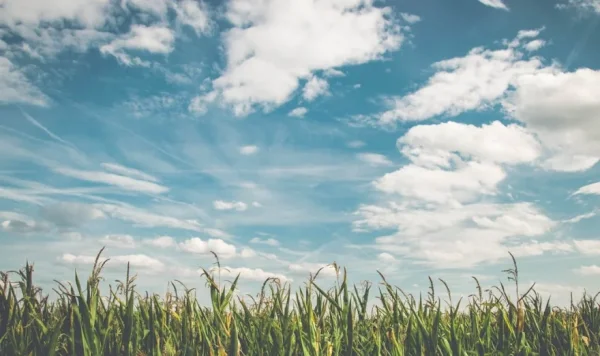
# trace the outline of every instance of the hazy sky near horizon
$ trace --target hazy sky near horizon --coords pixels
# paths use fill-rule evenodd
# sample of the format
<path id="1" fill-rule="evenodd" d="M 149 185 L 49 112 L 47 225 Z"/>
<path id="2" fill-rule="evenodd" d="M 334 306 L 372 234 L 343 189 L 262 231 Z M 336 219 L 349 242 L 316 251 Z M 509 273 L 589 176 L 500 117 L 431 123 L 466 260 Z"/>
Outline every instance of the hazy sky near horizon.
<path id="1" fill-rule="evenodd" d="M 599 203 L 600 187 L 600 0 L 451 0 L 393 1 L 351 0 L 239 0 L 217 1 L 175 0 L 0 0 L 0 270 L 13 270 L 35 261 L 37 281 L 49 289 L 54 280 L 72 280 L 74 268 L 87 274 L 98 250 L 106 245 L 107 280 L 122 278 L 127 261 L 139 276 L 139 287 L 162 293 L 170 280 L 179 279 L 194 287 L 202 286 L 197 268 L 213 266 L 212 250 L 219 255 L 225 279 L 241 273 L 241 293 L 252 292 L 269 276 L 300 285 L 310 273 L 334 261 L 348 268 L 352 281 L 377 280 L 377 270 L 408 291 L 425 290 L 428 275 L 445 278 L 458 294 L 474 291 L 473 274 L 488 285 L 504 278 L 500 271 L 510 266 L 509 250 L 519 259 L 523 283 L 537 282 L 540 293 L 553 293 L 559 301 L 568 301 L 569 291 L 596 290 L 600 269 Z M 322 271 L 323 284 L 336 275 L 328 266 Z"/>

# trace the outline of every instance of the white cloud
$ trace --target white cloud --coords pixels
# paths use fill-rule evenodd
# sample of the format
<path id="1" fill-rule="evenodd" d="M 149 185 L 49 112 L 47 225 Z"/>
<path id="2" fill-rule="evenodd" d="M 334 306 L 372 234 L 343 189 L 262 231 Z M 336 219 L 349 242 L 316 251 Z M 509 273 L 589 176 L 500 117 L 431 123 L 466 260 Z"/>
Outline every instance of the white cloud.
<path id="1" fill-rule="evenodd" d="M 541 165 L 544 168 L 550 170 L 566 172 L 577 172 L 584 171 L 594 166 L 600 159 L 600 158 L 596 157 L 581 155 L 574 154 L 572 155 L 567 153 L 565 154 L 559 152 L 553 156 L 544 160 Z"/>
<path id="2" fill-rule="evenodd" d="M 240 254 L 241 257 L 244 258 L 252 258 L 256 256 L 258 256 L 257 255 L 256 251 L 250 248 L 243 248 Z"/>
<path id="3" fill-rule="evenodd" d="M 303 107 L 297 107 L 289 112 L 288 115 L 289 116 L 293 117 L 297 117 L 301 118 L 305 116 L 308 111 L 307 108 Z"/>
<path id="4" fill-rule="evenodd" d="M 403 137 L 399 138 L 397 144 L 402 153 L 414 163 L 424 167 L 434 167 L 438 166 L 448 168 L 454 163 L 463 159 L 469 159 L 481 162 L 488 162 L 514 164 L 532 162 L 538 158 L 542 152 L 541 146 L 534 136 L 528 132 L 524 127 L 514 124 L 506 126 L 497 120 L 489 124 L 485 124 L 479 127 L 462 123 L 450 122 L 434 125 L 421 125 L 412 127 Z"/>
<path id="5" fill-rule="evenodd" d="M 325 79 L 319 78 L 313 75 L 306 83 L 303 89 L 303 97 L 308 101 L 312 101 L 319 96 L 326 95 L 329 93 L 329 83 Z"/>
<path id="6" fill-rule="evenodd" d="M 192 0 L 124 0 L 120 1 L 102 0 L 62 0 L 58 3 L 36 0 L 1 0 L 0 27 L 4 27 L 8 33 L 23 39 L 22 43 L 8 45 L 0 40 L 0 47 L 10 47 L 11 53 L 21 53 L 41 61 L 44 61 L 67 49 L 83 52 L 92 47 L 102 47 L 104 52 L 115 56 L 123 63 L 130 65 L 151 65 L 138 57 L 128 55 L 125 50 L 144 50 L 153 53 L 164 53 L 166 48 L 171 47 L 172 31 L 166 27 L 169 21 L 168 9 L 175 11 L 174 24 L 178 26 L 189 26 L 199 35 L 207 33 L 210 27 L 207 9 L 203 2 Z M 130 16 L 132 7 L 148 26 L 133 24 L 129 34 L 117 35 L 111 32 L 120 27 L 123 18 Z M 155 30 L 162 25 L 163 31 Z"/>
<path id="7" fill-rule="evenodd" d="M 161 236 L 151 239 L 143 240 L 142 243 L 148 245 L 159 248 L 166 248 L 170 247 L 175 246 L 175 241 L 172 237 L 168 236 Z"/>
<path id="8" fill-rule="evenodd" d="M 42 23 L 51 22 L 55 22 L 63 20 L 72 20 L 85 27 L 95 27 L 104 23 L 107 9 L 110 4 L 110 0 L 71 0 L 56 2 L 52 2 L 36 0 L 2 0 L 2 11 L 0 14 L 0 22 L 10 27 L 13 27 L 20 23 L 30 26 L 36 26 Z"/>
<path id="9" fill-rule="evenodd" d="M 137 178 L 148 181 L 158 182 L 158 179 L 151 175 L 145 173 L 139 170 L 112 163 L 102 163 L 102 167 L 107 170 L 114 172 L 118 174 L 128 176 L 132 178 Z"/>
<path id="10" fill-rule="evenodd" d="M 258 202 L 254 201 L 253 203 L 252 201 L 252 206 L 258 208 L 262 207 L 262 204 Z"/>
<path id="11" fill-rule="evenodd" d="M 397 262 L 396 258 L 392 255 L 389 253 L 384 252 L 379 254 L 378 254 L 377 258 L 380 262 L 387 263 L 393 263 Z"/>
<path id="12" fill-rule="evenodd" d="M 341 71 L 334 68 L 329 68 L 323 71 L 323 76 L 328 77 L 344 77 L 345 75 L 345 73 Z"/>
<path id="13" fill-rule="evenodd" d="M 57 27 L 25 27 L 20 25 L 12 29 L 12 32 L 23 39 L 23 43 L 10 45 L 10 49 L 12 53 L 22 52 L 23 54 L 40 61 L 44 62 L 54 57 L 61 52 L 68 49 L 75 52 L 82 53 L 93 47 L 100 45 L 109 41 L 115 37 L 113 33 L 84 28 L 65 28 L 60 25 Z"/>
<path id="14" fill-rule="evenodd" d="M 214 91 L 202 96 L 198 96 L 192 99 L 188 107 L 188 110 L 198 115 L 202 115 L 206 113 L 208 109 L 208 105 L 214 102 L 217 98 L 217 92 Z"/>
<path id="15" fill-rule="evenodd" d="M 582 266 L 574 271 L 577 273 L 587 276 L 595 276 L 600 275 L 600 266 L 594 265 L 591 265 L 587 266 Z"/>
<path id="16" fill-rule="evenodd" d="M 29 81 L 24 73 L 11 62 L 8 58 L 0 57 L 0 104 L 18 103 L 19 104 L 29 104 L 39 106 L 47 106 L 49 102 L 48 97 Z"/>
<path id="17" fill-rule="evenodd" d="M 99 209 L 91 205 L 73 202 L 61 202 L 59 203 L 46 205 L 41 208 L 40 215 L 46 220 L 59 227 L 67 228 L 80 226 L 90 221 L 104 218 L 105 214 Z"/>
<path id="18" fill-rule="evenodd" d="M 45 227 L 34 221 L 28 219 L 24 220 L 14 219 L 10 219 L 8 220 L 4 220 L 0 225 L 4 231 L 10 232 L 23 233 L 25 234 L 30 233 L 37 232 L 45 230 Z"/>
<path id="19" fill-rule="evenodd" d="M 492 229 L 499 232 L 504 236 L 535 236 L 542 235 L 554 227 L 556 223 L 546 216 L 532 204 L 528 203 L 505 204 L 483 203 L 477 203 L 452 207 L 445 206 L 415 207 L 405 204 L 401 205 L 393 202 L 386 206 L 362 205 L 356 214 L 362 218 L 354 222 L 355 227 L 373 229 L 397 229 L 401 235 L 416 237 L 457 227 L 465 226 L 487 229 Z"/>
<path id="20" fill-rule="evenodd" d="M 587 255 L 600 255 L 600 240 L 574 240 L 574 243 L 577 250 L 581 253 Z"/>
<path id="21" fill-rule="evenodd" d="M 122 255 L 106 257 L 102 257 L 98 260 L 101 262 L 107 259 L 109 260 L 106 265 L 110 266 L 115 264 L 120 265 L 125 265 L 128 263 L 133 267 L 143 268 L 148 272 L 164 270 L 164 265 L 161 261 L 143 254 L 135 254 L 133 255 Z M 63 262 L 71 264 L 93 264 L 97 256 L 85 255 L 76 255 L 68 253 L 64 253 L 59 259 Z"/>
<path id="22" fill-rule="evenodd" d="M 6 188 L 0 187 L 0 196 L 1 198 L 15 201 L 20 202 L 26 202 L 32 204 L 38 205 L 42 205 L 46 199 L 42 198 L 31 193 L 29 190 L 23 189 Z"/>
<path id="23" fill-rule="evenodd" d="M 546 42 L 545 41 L 540 39 L 536 39 L 536 40 L 531 41 L 524 45 L 524 48 L 528 51 L 536 51 L 538 50 L 545 45 Z"/>
<path id="24" fill-rule="evenodd" d="M 421 18 L 417 15 L 412 14 L 408 13 L 400 13 L 401 16 L 404 21 L 410 24 L 414 24 L 421 21 Z"/>
<path id="25" fill-rule="evenodd" d="M 312 1 L 256 0 L 233 0 L 228 3 L 226 17 L 234 27 L 224 33 L 227 67 L 221 76 L 212 82 L 213 91 L 206 95 L 217 95 L 223 104 L 232 105 L 235 114 L 243 116 L 261 106 L 266 110 L 286 103 L 298 87 L 300 79 L 310 79 L 315 71 L 326 70 L 346 65 L 355 65 L 378 59 L 387 52 L 397 50 L 403 41 L 399 26 L 391 19 L 392 9 L 388 7 L 381 8 L 373 6 L 372 0 L 361 0 L 341 2 L 337 0 Z"/>
<path id="26" fill-rule="evenodd" d="M 577 190 L 574 194 L 574 195 L 585 194 L 600 195 L 600 181 L 596 183 L 590 184 L 582 187 Z"/>
<path id="27" fill-rule="evenodd" d="M 68 168 L 62 168 L 60 167 L 53 170 L 59 173 L 74 178 L 91 182 L 101 183 L 115 186 L 125 190 L 147 193 L 151 193 L 158 194 L 167 192 L 170 188 L 151 182 L 132 178 L 125 176 L 98 171 L 87 171 Z"/>
<path id="28" fill-rule="evenodd" d="M 204 228 L 203 231 L 205 233 L 212 237 L 217 238 L 221 238 L 223 239 L 232 237 L 228 233 L 222 230 L 214 228 Z"/>
<path id="29" fill-rule="evenodd" d="M 600 80 L 600 71 L 583 68 L 572 72 L 546 71 L 520 76 L 515 82 L 516 89 L 508 98 L 505 105 L 510 114 L 520 121 L 526 124 L 529 130 L 536 133 L 543 143 L 559 157 L 547 165 L 551 169 L 569 171 L 584 170 L 596 164 L 600 158 L 600 99 Z M 576 157 L 576 163 L 571 162 Z"/>
<path id="30" fill-rule="evenodd" d="M 323 277 L 337 277 L 337 273 L 335 269 L 332 265 L 327 264 L 313 263 L 301 262 L 299 263 L 293 263 L 288 266 L 289 271 L 296 274 L 305 275 L 311 274 L 314 276 L 320 269 L 319 276 Z"/>
<path id="31" fill-rule="evenodd" d="M 510 250 L 521 256 L 538 255 L 548 252 L 555 253 L 564 253 L 572 250 L 571 245 L 563 242 L 551 242 L 521 241 L 517 244 L 511 243 L 510 237 L 529 237 L 542 236 L 549 232 L 556 224 L 530 203 L 506 204 L 491 204 L 477 203 L 452 207 L 448 206 L 416 207 L 406 204 L 391 203 L 387 206 L 364 205 L 356 213 L 361 218 L 353 223 L 358 230 L 389 229 L 397 229 L 394 234 L 378 238 L 375 245 L 381 250 L 393 252 L 415 259 L 420 263 L 440 268 L 469 267 L 482 263 L 490 263 L 507 257 Z"/>
<path id="32" fill-rule="evenodd" d="M 556 6 L 559 8 L 573 7 L 578 9 L 584 12 L 589 12 L 587 11 L 593 12 L 600 15 L 600 0 L 566 0 L 564 4 L 557 4 Z"/>
<path id="33" fill-rule="evenodd" d="M 140 51 L 155 54 L 168 54 L 173 50 L 174 34 L 171 29 L 157 25 L 148 26 L 142 25 L 132 25 L 129 33 L 124 34 L 107 44 L 100 47 L 100 51 L 104 54 L 109 54 L 114 56 L 121 63 L 128 66 L 136 65 L 149 66 L 149 62 L 147 62 L 138 57 L 131 56 L 126 52 L 131 51 Z"/>
<path id="34" fill-rule="evenodd" d="M 243 202 L 236 202 L 238 201 L 229 202 L 218 200 L 213 202 L 213 207 L 217 210 L 230 210 L 243 211 L 247 210 L 247 204 Z"/>
<path id="35" fill-rule="evenodd" d="M 133 248 L 136 246 L 134 237 L 127 235 L 111 234 L 113 235 L 106 235 L 100 239 L 100 243 L 109 246 L 120 248 Z"/>
<path id="36" fill-rule="evenodd" d="M 541 60 L 536 57 L 526 58 L 520 46 L 520 40 L 527 37 L 529 33 L 523 32 L 520 38 L 515 39 L 504 48 L 495 50 L 486 49 L 482 47 L 473 48 L 466 56 L 453 58 L 436 62 L 431 66 L 437 72 L 428 79 L 427 83 L 416 91 L 403 97 L 393 97 L 388 100 L 388 104 L 392 109 L 375 116 L 375 120 L 382 125 L 392 125 L 399 121 L 414 121 L 425 120 L 439 115 L 454 116 L 469 110 L 478 110 L 497 103 L 517 80 L 524 75 L 548 70 L 542 70 L 543 65 Z"/>
<path id="37" fill-rule="evenodd" d="M 517 245 L 511 246 L 509 245 L 504 248 L 508 249 L 515 257 L 526 256 L 538 256 L 543 254 L 547 252 L 558 253 L 565 253 L 573 251 L 573 245 L 569 243 L 565 242 L 539 242 L 534 240 L 533 242 L 528 243 L 524 243 Z"/>
<path id="38" fill-rule="evenodd" d="M 499 9 L 505 10 L 509 10 L 507 6 L 504 4 L 502 0 L 477 0 L 481 3 L 487 6 Z"/>
<path id="39" fill-rule="evenodd" d="M 127 5 L 136 9 L 141 10 L 146 13 L 152 14 L 162 18 L 166 17 L 168 9 L 168 4 L 169 0 L 124 0 L 123 2 L 127 4 Z"/>
<path id="40" fill-rule="evenodd" d="M 194 237 L 178 244 L 180 249 L 186 252 L 198 254 L 209 254 L 211 251 L 217 254 L 219 258 L 233 258 L 236 254 L 236 247 L 220 239 L 210 239 L 206 241 L 196 237 Z"/>
<path id="41" fill-rule="evenodd" d="M 473 162 L 468 162 L 454 170 L 446 170 L 435 168 L 427 168 L 415 165 L 407 165 L 394 172 L 385 175 L 374 182 L 374 186 L 380 191 L 391 194 L 397 194 L 405 197 L 418 199 L 429 202 L 441 204 L 455 204 L 473 201 L 481 195 L 496 195 L 496 185 L 507 177 L 502 168 L 494 164 Z"/>
<path id="42" fill-rule="evenodd" d="M 103 204 L 95 204 L 94 206 L 110 217 L 134 223 L 135 226 L 148 227 L 163 227 L 201 232 L 205 232 L 206 229 L 202 228 L 201 224 L 194 220 L 184 220 L 169 216 L 156 214 L 134 207 L 125 205 Z"/>
<path id="43" fill-rule="evenodd" d="M 272 246 L 279 246 L 280 244 L 281 243 L 277 240 L 272 238 L 268 238 L 264 239 L 258 237 L 254 237 L 248 242 L 255 244 L 262 244 Z"/>
<path id="44" fill-rule="evenodd" d="M 259 147 L 254 145 L 249 145 L 245 146 L 241 146 L 239 150 L 240 154 L 245 155 L 251 155 L 255 154 L 259 151 Z"/>
<path id="45" fill-rule="evenodd" d="M 210 270 L 216 273 L 220 273 L 221 277 L 235 278 L 239 275 L 241 280 L 249 280 L 259 282 L 263 282 L 269 278 L 274 278 L 278 279 L 283 283 L 287 282 L 291 282 L 292 280 L 282 274 L 270 272 L 265 271 L 259 268 L 255 268 L 239 267 L 238 268 L 230 267 L 225 266 L 220 268 L 213 268 Z"/>
<path id="46" fill-rule="evenodd" d="M 351 148 L 360 148 L 365 146 L 366 145 L 363 141 L 357 140 L 352 141 L 348 142 L 347 146 Z"/>
<path id="47" fill-rule="evenodd" d="M 181 24 L 189 26 L 194 29 L 197 35 L 206 34 L 210 27 L 210 22 L 207 11 L 205 8 L 203 3 L 199 1 L 189 0 L 184 0 L 179 2 L 173 0 L 172 4 L 177 14 L 177 19 Z"/>
<path id="48" fill-rule="evenodd" d="M 373 166 L 390 166 L 393 164 L 385 155 L 373 153 L 359 153 L 358 155 L 357 153 L 357 158 L 363 162 Z"/>

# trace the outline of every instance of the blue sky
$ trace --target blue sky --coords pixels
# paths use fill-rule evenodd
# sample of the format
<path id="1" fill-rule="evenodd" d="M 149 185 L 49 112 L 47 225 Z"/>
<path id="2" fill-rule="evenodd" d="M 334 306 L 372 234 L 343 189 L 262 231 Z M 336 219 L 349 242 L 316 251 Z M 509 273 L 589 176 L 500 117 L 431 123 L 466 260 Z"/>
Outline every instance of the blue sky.
<path id="1" fill-rule="evenodd" d="M 199 2 L 195 0 L 65 0 L 54 4 L 39 0 L 0 0 L 0 270 L 19 269 L 27 260 L 35 262 L 38 281 L 47 288 L 56 280 L 71 280 L 74 268 L 87 272 L 97 250 L 106 245 L 107 280 L 122 277 L 127 261 L 139 275 L 139 287 L 162 293 L 173 278 L 200 287 L 198 267 L 212 267 L 212 250 L 220 255 L 224 278 L 241 272 L 243 293 L 253 293 L 266 277 L 277 277 L 298 286 L 312 272 L 334 261 L 348 268 L 353 281 L 377 279 L 376 270 L 410 291 L 423 290 L 429 275 L 446 279 L 460 295 L 474 291 L 473 274 L 486 284 L 496 283 L 509 263 L 508 250 L 520 261 L 523 283 L 537 282 L 539 291 L 564 302 L 572 292 L 594 289 L 599 274 L 600 238 L 597 234 L 600 187 L 600 2 L 596 0 L 541 1 L 473 0 L 403 2 L 356 0 L 239 0 Z M 326 284 L 336 273 L 327 266 L 321 276 Z"/>

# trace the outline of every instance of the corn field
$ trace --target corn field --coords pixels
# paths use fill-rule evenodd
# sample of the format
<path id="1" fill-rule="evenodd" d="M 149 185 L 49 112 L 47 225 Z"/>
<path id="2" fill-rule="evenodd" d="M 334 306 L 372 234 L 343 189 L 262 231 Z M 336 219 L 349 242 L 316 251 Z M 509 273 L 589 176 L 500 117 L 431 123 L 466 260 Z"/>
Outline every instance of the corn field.
<path id="1" fill-rule="evenodd" d="M 586 296 L 566 309 L 553 307 L 542 299 L 533 286 L 519 295 L 517 265 L 507 271 L 512 286 L 499 285 L 486 291 L 477 283 L 477 292 L 463 300 L 453 301 L 448 285 L 442 294 L 437 295 L 431 278 L 429 292 L 423 297 L 414 297 L 389 284 L 383 275 L 377 287 L 367 283 L 357 286 L 348 285 L 345 270 L 339 270 L 338 282 L 326 290 L 316 284 L 315 274 L 297 292 L 273 279 L 265 281 L 259 294 L 250 301 L 237 296 L 235 290 L 238 278 L 219 287 L 213 271 L 203 271 L 212 306 L 201 306 L 194 291 L 186 289 L 182 284 L 172 283 L 172 292 L 163 297 L 138 293 L 128 267 L 126 279 L 102 295 L 99 288 L 102 269 L 107 260 L 99 260 L 99 253 L 93 269 L 84 286 L 75 273 L 74 286 L 57 282 L 56 298 L 50 301 L 33 282 L 33 266 L 28 264 L 21 271 L 1 274 L 0 297 L 0 355 L 320 355 L 600 355 L 600 311 L 595 297 Z M 369 298 L 377 298 L 374 306 L 368 307 Z"/>

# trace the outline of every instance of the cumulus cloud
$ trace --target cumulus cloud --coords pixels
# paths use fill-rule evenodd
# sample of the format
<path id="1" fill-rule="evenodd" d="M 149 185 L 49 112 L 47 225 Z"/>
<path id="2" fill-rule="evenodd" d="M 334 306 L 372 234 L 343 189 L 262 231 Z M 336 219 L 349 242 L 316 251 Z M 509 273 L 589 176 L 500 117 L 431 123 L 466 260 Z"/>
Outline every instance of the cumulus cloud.
<path id="1" fill-rule="evenodd" d="M 600 110 L 600 96 L 594 93 L 600 93 L 600 71 L 584 68 L 572 72 L 550 71 L 544 71 L 521 76 L 515 81 L 516 89 L 507 99 L 505 105 L 510 114 L 520 121 L 526 124 L 528 128 L 539 136 L 544 145 L 553 151 L 557 157 L 548 166 L 556 170 L 572 171 L 589 169 L 600 160 Z M 577 164 L 568 161 L 576 157 Z"/>
<path id="2" fill-rule="evenodd" d="M 171 3 L 177 15 L 177 19 L 180 24 L 189 26 L 199 35 L 207 33 L 210 28 L 210 21 L 208 12 L 203 2 L 191 0 L 185 0 L 181 1 L 172 1 Z"/>
<path id="3" fill-rule="evenodd" d="M 327 95 L 329 92 L 329 83 L 325 79 L 319 78 L 313 75 L 306 83 L 303 89 L 303 98 L 308 101 L 312 101 L 319 96 Z"/>
<path id="4" fill-rule="evenodd" d="M 340 2 L 336 0 L 291 2 L 279 0 L 257 1 L 233 0 L 228 3 L 225 16 L 234 27 L 224 33 L 224 43 L 227 59 L 227 67 L 220 77 L 212 81 L 212 91 L 203 96 L 210 96 L 212 102 L 218 97 L 221 103 L 231 105 L 235 114 L 243 116 L 253 111 L 258 105 L 267 110 L 287 102 L 299 86 L 299 81 L 303 79 L 310 80 L 316 71 L 325 71 L 346 65 L 356 65 L 381 58 L 385 53 L 399 49 L 404 37 L 397 23 L 393 20 L 391 7 L 375 7 L 372 1 L 363 0 Z"/>
<path id="5" fill-rule="evenodd" d="M 499 49 L 473 48 L 466 56 L 442 60 L 431 65 L 435 72 L 422 87 L 408 95 L 386 99 L 390 109 L 380 114 L 354 117 L 356 122 L 374 123 L 385 126 L 394 125 L 398 122 L 426 120 L 438 116 L 456 116 L 466 111 L 481 110 L 500 104 L 508 115 L 521 122 L 530 133 L 538 138 L 546 152 L 544 161 L 539 164 L 546 169 L 571 172 L 587 170 L 600 161 L 600 129 L 597 118 L 600 114 L 600 96 L 592 94 L 600 92 L 600 71 L 582 67 L 572 72 L 563 71 L 556 63 L 546 65 L 541 58 L 531 54 L 546 43 L 538 37 L 543 29 L 521 30 L 512 41 L 504 40 L 504 47 Z"/>
<path id="6" fill-rule="evenodd" d="M 10 27 L 13 27 L 20 23 L 31 26 L 36 26 L 42 23 L 49 22 L 56 22 L 62 20 L 71 20 L 76 22 L 80 25 L 88 28 L 98 26 L 104 23 L 108 8 L 110 4 L 110 0 L 73 0 L 57 2 L 52 2 L 33 0 L 4 0 L 2 3 L 2 13 L 0 16 L 0 22 Z"/>
<path id="7" fill-rule="evenodd" d="M 521 41 L 526 37 L 526 33 L 519 38 L 519 36 L 504 48 L 492 50 L 481 47 L 473 48 L 466 56 L 448 59 L 433 63 L 432 68 L 437 72 L 428 79 L 427 83 L 416 91 L 405 96 L 388 98 L 388 104 L 391 109 L 373 117 L 380 125 L 392 125 L 400 121 L 419 121 L 442 115 L 455 116 L 465 111 L 481 109 L 498 102 L 517 79 L 524 75 L 549 70 L 544 68 L 541 58 L 524 56 Z"/>
<path id="8" fill-rule="evenodd" d="M 173 31 L 167 26 L 190 27 L 199 35 L 207 33 L 211 27 L 207 8 L 203 2 L 192 0 L 125 0 L 121 1 L 101 0 L 70 0 L 57 3 L 34 0 L 3 0 L 0 18 L 0 25 L 6 29 L 1 35 L 14 35 L 23 41 L 4 46 L 10 48 L 11 53 L 19 53 L 41 61 L 45 61 L 66 50 L 83 52 L 93 47 L 101 48 L 102 53 L 114 55 L 122 63 L 129 65 L 140 65 L 149 66 L 150 63 L 128 53 L 132 51 L 145 51 L 149 53 L 163 53 L 171 46 Z M 120 27 L 117 18 L 130 16 L 132 8 L 142 17 L 147 25 L 134 24 L 123 34 L 114 33 Z M 170 8 L 175 15 L 171 21 L 168 15 Z"/>
<path id="9" fill-rule="evenodd" d="M 174 34 L 171 29 L 158 25 L 147 26 L 143 25 L 132 25 L 129 33 L 124 34 L 105 45 L 100 48 L 101 53 L 105 54 L 109 54 L 113 56 L 121 63 L 128 66 L 136 65 L 149 66 L 149 62 L 143 60 L 139 57 L 132 56 L 127 53 L 129 51 L 136 51 L 147 52 L 153 54 L 168 54 L 173 50 Z"/>
<path id="10" fill-rule="evenodd" d="M 440 167 L 449 168 L 456 162 L 466 159 L 482 162 L 487 162 L 513 164 L 526 163 L 535 161 L 542 154 L 542 147 L 535 137 L 523 127 L 515 124 L 505 125 L 498 121 L 494 121 L 490 124 L 485 124 L 479 127 L 472 125 L 454 122 L 450 122 L 434 125 L 420 125 L 412 127 L 405 135 L 398 139 L 397 144 L 402 153 L 414 163 L 426 167 Z"/>
<path id="11" fill-rule="evenodd" d="M 230 210 L 243 211 L 247 210 L 248 207 L 246 203 L 242 202 L 232 201 L 234 202 L 228 202 L 220 200 L 218 200 L 213 202 L 213 207 L 217 210 Z"/>
<path id="12" fill-rule="evenodd" d="M 406 204 L 402 205 L 392 202 L 388 206 L 364 205 L 356 212 L 360 218 L 353 224 L 359 230 L 395 229 L 396 233 L 376 239 L 376 246 L 384 251 L 391 251 L 414 258 L 420 263 L 440 268 L 469 267 L 482 263 L 487 263 L 508 257 L 507 251 L 513 251 L 521 256 L 538 255 L 546 252 L 561 253 L 572 251 L 572 246 L 563 242 L 520 242 L 516 245 L 510 243 L 510 237 L 529 237 L 544 236 L 557 224 L 533 205 L 529 203 L 505 204 L 485 203 L 476 203 L 451 207 L 446 206 L 416 207 Z"/>
<path id="13" fill-rule="evenodd" d="M 397 194 L 409 198 L 413 198 L 435 203 L 449 205 L 473 201 L 481 195 L 496 195 L 496 185 L 506 177 L 506 173 L 498 166 L 487 163 L 469 162 L 454 170 L 433 169 L 411 164 L 403 167 L 396 171 L 385 175 L 373 183 L 376 188 L 383 192 Z"/>
<path id="14" fill-rule="evenodd" d="M 297 117 L 301 118 L 305 116 L 308 111 L 308 109 L 304 107 L 297 107 L 289 112 L 288 115 L 289 116 L 293 117 Z"/>
<path id="15" fill-rule="evenodd" d="M 236 247 L 220 239 L 210 239 L 205 241 L 200 238 L 195 237 L 184 241 L 178 244 L 180 249 L 186 252 L 197 254 L 208 254 L 212 252 L 216 253 L 220 258 L 233 258 L 236 254 Z"/>
<path id="16" fill-rule="evenodd" d="M 257 255 L 256 251 L 250 248 L 243 248 L 240 254 L 241 257 L 244 258 L 252 258 L 257 256 Z"/>

